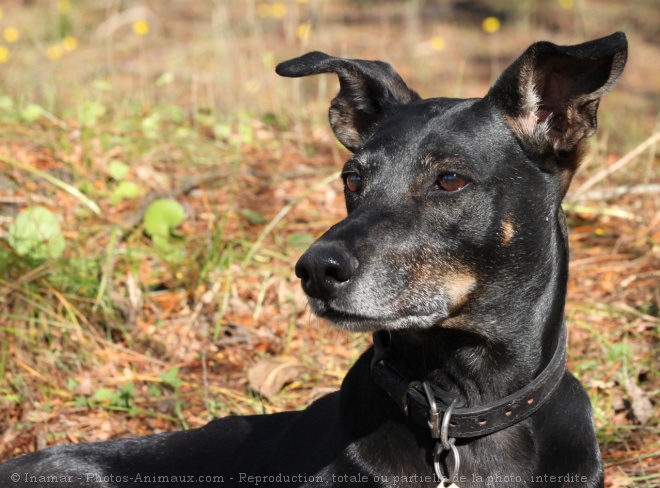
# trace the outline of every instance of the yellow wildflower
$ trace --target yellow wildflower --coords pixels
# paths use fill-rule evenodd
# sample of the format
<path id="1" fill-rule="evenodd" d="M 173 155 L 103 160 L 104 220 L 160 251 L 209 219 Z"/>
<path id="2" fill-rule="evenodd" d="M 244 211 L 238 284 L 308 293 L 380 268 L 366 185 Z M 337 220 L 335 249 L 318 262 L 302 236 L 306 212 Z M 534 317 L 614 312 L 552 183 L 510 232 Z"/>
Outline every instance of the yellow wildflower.
<path id="1" fill-rule="evenodd" d="M 307 40 L 310 36 L 312 27 L 310 22 L 304 22 L 306 23 L 299 24 L 296 30 L 296 34 L 299 39 L 302 40 Z"/>
<path id="2" fill-rule="evenodd" d="M 47 57 L 52 60 L 56 60 L 60 59 L 63 55 L 64 54 L 64 50 L 62 46 L 58 44 L 50 45 L 47 49 Z"/>
<path id="3" fill-rule="evenodd" d="M 562 9 L 567 10 L 572 10 L 574 7 L 574 0 L 559 0 L 559 4 Z"/>
<path id="4" fill-rule="evenodd" d="M 444 50 L 446 46 L 446 42 L 445 39 L 439 36 L 435 36 L 430 40 L 431 48 L 435 51 L 440 51 Z"/>
<path id="5" fill-rule="evenodd" d="M 500 30 L 501 25 L 500 21 L 497 17 L 491 16 L 483 20 L 482 26 L 483 30 L 487 33 L 491 34 L 496 32 Z"/>
<path id="6" fill-rule="evenodd" d="M 283 18 L 286 14 L 286 5 L 282 3 L 274 3 L 272 6 L 272 14 L 273 18 L 279 19 Z"/>
<path id="7" fill-rule="evenodd" d="M 62 13 L 66 13 L 70 12 L 71 8 L 71 1 L 69 0 L 58 0 L 58 10 Z"/>
<path id="8" fill-rule="evenodd" d="M 71 36 L 66 36 L 62 41 L 62 47 L 63 47 L 65 51 L 72 51 L 76 50 L 78 46 L 78 42 L 76 37 Z"/>
<path id="9" fill-rule="evenodd" d="M 20 35 L 18 29 L 14 27 L 6 27 L 3 32 L 3 36 L 6 42 L 10 43 L 14 43 L 18 41 L 20 37 Z"/>
<path id="10" fill-rule="evenodd" d="M 150 25 L 147 20 L 141 19 L 143 20 L 138 20 L 134 22 L 133 21 L 132 28 L 134 33 L 139 36 L 144 36 L 148 34 L 150 30 Z"/>
<path id="11" fill-rule="evenodd" d="M 0 46 L 0 64 L 8 61 L 10 57 L 10 51 L 4 46 Z"/>

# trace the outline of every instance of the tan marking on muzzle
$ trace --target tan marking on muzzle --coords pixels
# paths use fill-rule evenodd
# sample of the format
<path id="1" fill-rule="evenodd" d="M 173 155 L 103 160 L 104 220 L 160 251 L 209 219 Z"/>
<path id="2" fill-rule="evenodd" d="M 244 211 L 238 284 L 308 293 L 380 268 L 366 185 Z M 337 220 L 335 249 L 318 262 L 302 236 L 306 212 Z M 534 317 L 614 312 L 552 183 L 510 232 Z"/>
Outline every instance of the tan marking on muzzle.
<path id="1" fill-rule="evenodd" d="M 430 300 L 435 294 L 440 294 L 447 308 L 448 316 L 443 322 L 444 327 L 446 323 L 451 327 L 462 328 L 461 314 L 455 317 L 451 317 L 460 311 L 468 302 L 471 294 L 477 286 L 477 278 L 466 266 L 450 266 L 449 263 L 435 262 L 415 265 L 413 276 L 408 287 L 415 290 L 416 295 L 428 294 Z M 400 299 L 408 295 L 404 293 Z"/>
<path id="2" fill-rule="evenodd" d="M 511 220 L 506 219 L 502 223 L 502 230 L 501 234 L 502 238 L 502 245 L 507 246 L 509 245 L 511 241 L 515 234 L 515 228 Z"/>
<path id="3" fill-rule="evenodd" d="M 415 263 L 408 286 L 408 292 L 418 296 L 426 295 L 430 297 L 436 295 L 441 294 L 446 301 L 447 306 L 450 312 L 457 310 L 465 304 L 476 285 L 476 276 L 465 266 L 458 263 L 443 262 L 439 261 Z M 406 299 L 410 294 L 402 294 L 400 298 Z"/>
<path id="4" fill-rule="evenodd" d="M 444 288 L 449 299 L 449 309 L 450 313 L 453 313 L 467 303 L 470 294 L 474 289 L 477 282 L 475 276 L 471 274 L 463 272 L 457 272 L 446 275 L 446 284 Z"/>

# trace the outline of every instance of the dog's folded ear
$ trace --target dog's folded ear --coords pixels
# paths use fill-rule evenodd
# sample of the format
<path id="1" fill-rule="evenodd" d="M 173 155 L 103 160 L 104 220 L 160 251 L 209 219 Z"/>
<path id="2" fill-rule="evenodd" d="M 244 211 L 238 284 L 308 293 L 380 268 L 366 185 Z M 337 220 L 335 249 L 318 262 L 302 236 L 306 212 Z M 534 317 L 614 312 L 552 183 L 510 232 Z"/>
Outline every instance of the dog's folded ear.
<path id="1" fill-rule="evenodd" d="M 560 163 L 564 161 L 576 166 L 580 158 L 572 157 L 577 151 L 581 140 L 595 133 L 597 122 L 597 110 L 600 99 L 614 84 L 623 71 L 627 57 L 627 42 L 625 34 L 619 33 L 574 46 L 560 46 L 547 42 L 539 42 L 532 45 L 502 73 L 490 90 L 486 98 L 503 110 L 506 121 L 527 152 L 544 157 L 551 156 Z"/>
<path id="2" fill-rule="evenodd" d="M 330 124 L 340 142 L 352 152 L 357 152 L 372 133 L 378 122 L 390 112 L 396 105 L 409 103 L 420 99 L 419 95 L 408 87 L 390 65 L 384 62 L 346 59 L 333 57 L 321 52 L 310 52 L 300 57 L 281 63 L 275 69 L 279 75 L 289 77 L 299 77 L 324 73 L 337 73 L 340 83 L 340 90 L 337 96 L 331 103 L 329 114 Z"/>

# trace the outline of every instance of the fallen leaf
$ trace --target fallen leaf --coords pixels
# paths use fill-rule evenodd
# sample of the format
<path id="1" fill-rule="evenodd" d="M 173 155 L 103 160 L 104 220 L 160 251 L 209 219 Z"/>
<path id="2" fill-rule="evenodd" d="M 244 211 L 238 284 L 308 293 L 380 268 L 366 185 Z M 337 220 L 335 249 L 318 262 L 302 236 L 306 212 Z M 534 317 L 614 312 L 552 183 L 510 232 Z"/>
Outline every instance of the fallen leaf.
<path id="1" fill-rule="evenodd" d="M 301 373 L 305 368 L 301 363 L 293 358 L 287 356 L 265 357 L 248 370 L 248 379 L 250 388 L 265 398 L 270 399 L 280 391 L 285 384 L 289 383 L 298 378 Z"/>
<path id="2" fill-rule="evenodd" d="M 633 414 L 635 417 L 642 425 L 647 423 L 652 416 L 653 412 L 653 406 L 645 391 L 643 391 L 637 384 L 634 378 L 632 377 L 627 379 L 626 386 L 630 399 Z"/>
<path id="3" fill-rule="evenodd" d="M 50 415 L 48 412 L 42 411 L 31 411 L 27 413 L 26 418 L 29 422 L 42 423 L 46 422 L 50 419 Z"/>

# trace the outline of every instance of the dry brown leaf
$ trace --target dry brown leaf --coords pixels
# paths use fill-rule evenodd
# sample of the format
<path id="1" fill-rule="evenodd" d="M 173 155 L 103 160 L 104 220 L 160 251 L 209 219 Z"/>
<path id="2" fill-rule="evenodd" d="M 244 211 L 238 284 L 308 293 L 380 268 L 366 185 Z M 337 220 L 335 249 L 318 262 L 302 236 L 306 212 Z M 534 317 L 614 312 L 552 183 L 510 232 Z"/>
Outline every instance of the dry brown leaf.
<path id="1" fill-rule="evenodd" d="M 75 386 L 74 390 L 74 394 L 88 397 L 92 395 L 95 391 L 94 384 L 93 380 L 89 374 L 84 374 L 80 380 L 78 385 Z"/>
<path id="2" fill-rule="evenodd" d="M 653 406 L 645 391 L 643 391 L 637 384 L 634 378 L 630 377 L 626 382 L 626 386 L 630 399 L 632 411 L 635 417 L 642 425 L 647 423 L 653 414 Z"/>
<path id="3" fill-rule="evenodd" d="M 50 415 L 48 412 L 35 410 L 36 411 L 31 411 L 26 413 L 26 418 L 29 422 L 42 423 L 46 422 L 50 419 Z"/>
<path id="4" fill-rule="evenodd" d="M 269 399 L 279 392 L 285 384 L 289 383 L 298 378 L 301 373 L 305 368 L 301 363 L 294 358 L 287 356 L 276 356 L 274 357 L 267 357 L 262 359 L 248 370 L 248 379 L 250 388 L 264 397 Z"/>

